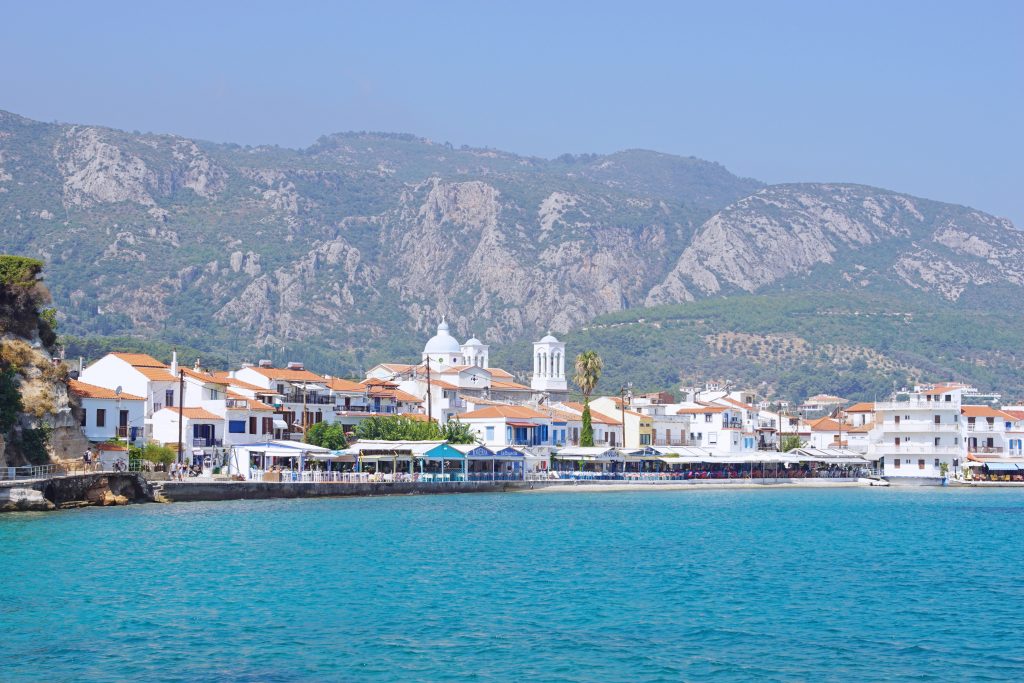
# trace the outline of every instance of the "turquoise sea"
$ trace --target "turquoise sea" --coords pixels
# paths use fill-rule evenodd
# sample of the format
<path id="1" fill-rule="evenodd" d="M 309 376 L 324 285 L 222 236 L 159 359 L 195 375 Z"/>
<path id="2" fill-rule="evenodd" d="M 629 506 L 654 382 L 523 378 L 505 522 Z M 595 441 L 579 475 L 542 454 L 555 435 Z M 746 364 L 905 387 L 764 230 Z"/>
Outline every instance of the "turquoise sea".
<path id="1" fill-rule="evenodd" d="M 0 517 L 0 681 L 214 681 L 414 680 L 435 681 L 919 681 L 1024 681 L 1024 490 L 844 489 L 495 494 L 158 505 Z"/>

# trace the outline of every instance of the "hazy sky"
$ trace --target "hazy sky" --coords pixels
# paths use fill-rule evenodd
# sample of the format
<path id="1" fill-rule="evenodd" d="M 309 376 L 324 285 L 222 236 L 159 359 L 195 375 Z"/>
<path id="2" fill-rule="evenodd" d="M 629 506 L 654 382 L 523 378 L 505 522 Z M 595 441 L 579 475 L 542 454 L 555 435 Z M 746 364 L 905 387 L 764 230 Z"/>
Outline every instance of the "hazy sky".
<path id="1" fill-rule="evenodd" d="M 865 183 L 972 206 L 1024 223 L 1024 2 L 777 2 L 504 2 L 236 3 L 41 3 L 0 1 L 0 108 L 41 120 L 100 124 L 131 130 L 170 132 L 211 140 L 305 146 L 324 133 L 351 130 L 410 132 L 437 140 L 543 156 L 642 147 L 719 161 L 736 173 L 769 181 L 845 181 Z"/>

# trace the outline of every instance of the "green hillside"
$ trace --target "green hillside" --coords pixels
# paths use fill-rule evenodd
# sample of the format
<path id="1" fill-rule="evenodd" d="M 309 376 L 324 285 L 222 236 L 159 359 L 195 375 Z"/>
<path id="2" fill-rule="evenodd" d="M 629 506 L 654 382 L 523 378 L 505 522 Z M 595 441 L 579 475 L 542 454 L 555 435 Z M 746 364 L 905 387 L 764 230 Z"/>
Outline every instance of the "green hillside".
<path id="1" fill-rule="evenodd" d="M 571 351 L 593 348 L 604 358 L 606 371 L 600 387 L 611 392 L 630 380 L 637 390 L 676 389 L 680 383 L 727 379 L 737 386 L 752 387 L 767 395 L 795 400 L 823 391 L 856 400 L 869 400 L 915 381 L 960 380 L 1003 393 L 1006 399 L 1024 398 L 1024 353 L 1016 352 L 1024 335 L 1024 321 L 1018 316 L 979 312 L 962 307 L 944 306 L 910 297 L 901 300 L 880 295 L 786 295 L 733 297 L 628 311 L 602 316 L 586 327 L 565 337 Z"/>

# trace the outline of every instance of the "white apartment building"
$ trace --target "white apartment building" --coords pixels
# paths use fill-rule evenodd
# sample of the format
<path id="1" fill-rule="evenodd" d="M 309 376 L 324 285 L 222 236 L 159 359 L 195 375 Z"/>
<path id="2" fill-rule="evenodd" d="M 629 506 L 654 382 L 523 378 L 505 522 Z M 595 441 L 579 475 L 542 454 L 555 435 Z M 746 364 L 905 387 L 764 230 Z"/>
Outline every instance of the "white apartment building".
<path id="1" fill-rule="evenodd" d="M 907 481 L 917 479 L 936 479 L 957 474 L 964 465 L 967 453 L 962 435 L 961 405 L 962 388 L 958 386 L 933 385 L 916 387 L 906 401 L 875 402 L 874 427 L 870 430 L 868 457 L 877 461 L 884 477 Z"/>

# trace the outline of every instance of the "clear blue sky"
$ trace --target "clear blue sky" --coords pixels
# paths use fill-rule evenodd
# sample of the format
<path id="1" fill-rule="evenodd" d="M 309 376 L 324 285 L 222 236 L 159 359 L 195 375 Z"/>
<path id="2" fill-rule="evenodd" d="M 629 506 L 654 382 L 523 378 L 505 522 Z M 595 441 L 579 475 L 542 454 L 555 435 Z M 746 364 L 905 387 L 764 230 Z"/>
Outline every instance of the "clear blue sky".
<path id="1" fill-rule="evenodd" d="M 236 3 L 38 3 L 5 1 L 0 6 L 0 107 L 35 119 L 100 124 L 131 130 L 170 132 L 211 140 L 305 146 L 324 133 L 347 130 L 405 131 L 438 140 L 543 156 L 642 147 L 719 161 L 736 173 L 769 181 L 855 181 L 968 205 L 1005 216 L 1024 228 L 1024 1 L 1013 2 L 809 2 L 504 2 Z"/>

